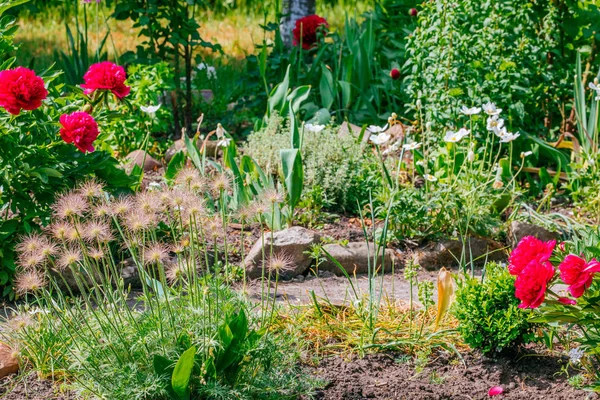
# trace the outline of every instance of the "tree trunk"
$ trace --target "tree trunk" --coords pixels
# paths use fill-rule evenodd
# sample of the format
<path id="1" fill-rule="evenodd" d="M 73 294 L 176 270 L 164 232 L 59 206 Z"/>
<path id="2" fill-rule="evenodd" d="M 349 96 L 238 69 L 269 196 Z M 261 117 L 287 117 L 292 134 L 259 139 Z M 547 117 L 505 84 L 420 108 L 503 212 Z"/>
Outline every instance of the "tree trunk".
<path id="1" fill-rule="evenodd" d="M 295 26 L 296 21 L 301 18 L 306 16 L 315 14 L 316 10 L 316 0 L 283 0 L 283 15 L 280 22 L 280 29 L 282 41 L 286 47 L 292 47 L 292 32 Z"/>

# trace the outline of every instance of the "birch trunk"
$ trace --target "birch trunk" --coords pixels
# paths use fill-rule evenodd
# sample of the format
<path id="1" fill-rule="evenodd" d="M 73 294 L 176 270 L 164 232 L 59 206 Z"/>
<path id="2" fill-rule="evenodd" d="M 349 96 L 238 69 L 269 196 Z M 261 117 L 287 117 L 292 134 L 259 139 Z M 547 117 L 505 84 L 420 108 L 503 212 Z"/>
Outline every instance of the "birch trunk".
<path id="1" fill-rule="evenodd" d="M 286 47 L 292 47 L 292 37 L 293 39 L 292 30 L 294 29 L 296 21 L 301 18 L 310 15 L 315 14 L 316 10 L 316 0 L 283 0 L 283 16 L 280 22 L 281 39 Z"/>

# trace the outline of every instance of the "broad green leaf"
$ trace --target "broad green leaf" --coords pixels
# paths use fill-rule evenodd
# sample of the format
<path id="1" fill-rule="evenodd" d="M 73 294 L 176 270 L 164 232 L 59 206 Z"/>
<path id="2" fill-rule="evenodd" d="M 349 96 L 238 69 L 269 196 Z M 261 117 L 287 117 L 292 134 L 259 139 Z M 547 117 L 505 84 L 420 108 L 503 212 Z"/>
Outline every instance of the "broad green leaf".
<path id="1" fill-rule="evenodd" d="M 288 196 L 288 203 L 292 211 L 298 203 L 301 197 L 303 186 L 304 177 L 303 172 L 302 158 L 299 149 L 282 149 L 280 152 L 282 163 L 284 177 L 284 181 Z"/>
<path id="2" fill-rule="evenodd" d="M 178 172 L 182 169 L 185 164 L 186 159 L 186 155 L 183 151 L 179 151 L 173 156 L 168 165 L 165 174 L 165 178 L 168 180 L 173 179 Z"/>
<path id="3" fill-rule="evenodd" d="M 190 391 L 189 384 L 194 364 L 196 352 L 196 347 L 192 346 L 181 355 L 174 368 L 171 380 L 171 384 L 176 395 L 182 400 L 186 400 L 190 399 Z"/>
<path id="4" fill-rule="evenodd" d="M 336 93 L 335 94 L 333 77 L 331 71 L 327 68 L 325 64 L 322 64 L 322 71 L 319 86 L 321 98 L 322 108 L 330 109 L 334 101 Z"/>

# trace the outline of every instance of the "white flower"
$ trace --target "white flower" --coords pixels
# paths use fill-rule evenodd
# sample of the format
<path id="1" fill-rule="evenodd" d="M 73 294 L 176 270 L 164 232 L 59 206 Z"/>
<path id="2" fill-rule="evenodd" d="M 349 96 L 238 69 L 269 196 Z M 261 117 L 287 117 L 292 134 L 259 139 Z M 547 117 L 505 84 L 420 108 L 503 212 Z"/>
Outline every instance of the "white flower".
<path id="1" fill-rule="evenodd" d="M 508 133 L 502 136 L 500 142 L 503 143 L 508 143 L 516 139 L 521 135 L 517 132 L 518 133 Z"/>
<path id="2" fill-rule="evenodd" d="M 161 105 L 162 104 L 159 104 L 154 106 L 152 105 L 144 106 L 140 106 L 141 111 L 150 115 L 150 116 L 154 116 L 156 112 L 160 109 Z"/>
<path id="3" fill-rule="evenodd" d="M 483 111 L 489 115 L 497 115 L 501 113 L 502 109 L 496 107 L 495 103 L 489 102 L 486 103 L 482 105 Z"/>
<path id="4" fill-rule="evenodd" d="M 525 158 L 533 154 L 533 152 L 532 151 L 529 151 L 525 152 L 521 152 L 520 156 L 521 158 Z"/>
<path id="5" fill-rule="evenodd" d="M 411 143 L 407 143 L 403 145 L 403 149 L 406 150 L 413 150 L 418 149 L 421 145 L 423 143 L 417 142 L 413 142 Z"/>
<path id="6" fill-rule="evenodd" d="M 508 133 L 506 127 L 497 128 L 497 127 L 492 129 L 495 135 L 501 138 L 504 136 L 506 136 Z"/>
<path id="7" fill-rule="evenodd" d="M 490 131 L 497 129 L 501 129 L 504 125 L 504 120 L 498 117 L 497 115 L 494 115 L 487 118 L 487 129 Z"/>
<path id="8" fill-rule="evenodd" d="M 433 182 L 437 181 L 437 178 L 435 176 L 428 174 L 424 174 L 423 177 L 427 180 L 431 182 Z"/>
<path id="9" fill-rule="evenodd" d="M 224 129 L 220 123 L 218 123 L 216 128 L 215 133 L 218 139 L 220 139 L 224 137 L 225 130 Z"/>
<path id="10" fill-rule="evenodd" d="M 150 182 L 148 185 L 148 190 L 151 191 L 156 191 L 161 189 L 161 184 L 157 182 Z"/>
<path id="11" fill-rule="evenodd" d="M 450 143 L 454 143 L 458 142 L 470 134 L 470 131 L 464 128 L 462 128 L 457 132 L 451 131 L 447 131 L 447 132 L 443 140 Z"/>
<path id="12" fill-rule="evenodd" d="M 370 141 L 374 144 L 376 145 L 380 145 L 384 144 L 389 141 L 391 137 L 390 135 L 384 132 L 382 132 L 377 135 L 373 135 L 370 137 Z"/>
<path id="13" fill-rule="evenodd" d="M 468 108 L 467 107 L 463 105 L 461 108 L 460 112 L 465 115 L 469 116 L 476 115 L 480 113 L 482 109 L 480 107 L 476 107 Z"/>
<path id="14" fill-rule="evenodd" d="M 473 150 L 469 150 L 469 151 L 467 155 L 467 159 L 469 162 L 473 162 L 475 158 L 475 154 Z"/>
<path id="15" fill-rule="evenodd" d="M 420 99 L 417 99 L 416 104 L 417 109 L 421 109 L 422 105 L 422 103 Z"/>
<path id="16" fill-rule="evenodd" d="M 210 79 L 216 79 L 217 75 L 216 70 L 216 68 L 212 66 L 208 66 L 208 65 L 204 63 L 200 63 L 197 68 L 200 70 L 206 70 L 207 76 Z"/>
<path id="17" fill-rule="evenodd" d="M 425 161 L 423 160 L 419 160 L 415 163 L 419 166 L 424 167 L 425 165 Z"/>
<path id="18" fill-rule="evenodd" d="M 320 133 L 325 127 L 325 125 L 321 125 L 315 124 L 315 125 L 308 123 L 304 125 L 304 127 L 307 131 L 315 133 Z"/>
<path id="19" fill-rule="evenodd" d="M 588 87 L 596 92 L 596 95 L 595 99 L 596 101 L 600 100 L 600 86 L 599 86 L 594 82 L 595 83 L 590 82 Z"/>
<path id="20" fill-rule="evenodd" d="M 220 147 L 228 147 L 232 140 L 231 138 L 223 137 L 222 139 L 217 142 L 217 146 Z"/>
<path id="21" fill-rule="evenodd" d="M 569 355 L 570 361 L 574 364 L 579 364 L 581 360 L 585 354 L 584 350 L 580 347 L 572 349 L 569 351 Z"/>
<path id="22" fill-rule="evenodd" d="M 375 125 L 370 125 L 367 129 L 368 131 L 372 133 L 377 134 L 381 133 L 387 130 L 388 126 L 388 124 L 387 123 L 384 127 L 380 127 Z"/>

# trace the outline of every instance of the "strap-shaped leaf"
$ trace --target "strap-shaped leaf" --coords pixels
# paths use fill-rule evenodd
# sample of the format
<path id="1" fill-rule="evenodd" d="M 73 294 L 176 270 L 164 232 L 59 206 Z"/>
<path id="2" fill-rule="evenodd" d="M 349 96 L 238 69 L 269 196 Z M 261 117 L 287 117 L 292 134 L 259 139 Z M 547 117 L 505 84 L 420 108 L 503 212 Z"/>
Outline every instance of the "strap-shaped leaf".
<path id="1" fill-rule="evenodd" d="M 302 194 L 304 177 L 301 154 L 299 149 L 282 149 L 280 152 L 284 177 L 284 181 L 288 196 L 288 203 L 292 211 L 298 203 Z"/>
<path id="2" fill-rule="evenodd" d="M 175 394 L 182 400 L 188 400 L 190 397 L 190 391 L 189 384 L 196 354 L 196 347 L 192 346 L 183 353 L 177 362 L 173 371 L 171 382 Z"/>

